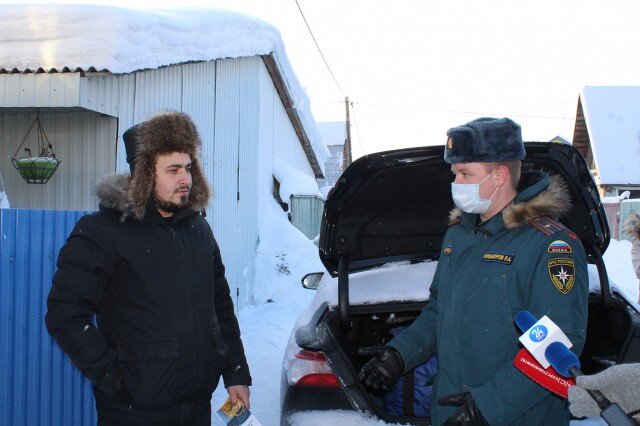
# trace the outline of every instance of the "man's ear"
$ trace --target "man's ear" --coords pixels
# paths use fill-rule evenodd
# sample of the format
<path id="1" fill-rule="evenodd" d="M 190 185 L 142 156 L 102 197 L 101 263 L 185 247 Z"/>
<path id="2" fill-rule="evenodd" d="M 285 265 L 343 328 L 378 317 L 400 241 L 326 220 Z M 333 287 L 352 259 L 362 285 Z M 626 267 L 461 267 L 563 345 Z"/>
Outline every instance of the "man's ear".
<path id="1" fill-rule="evenodd" d="M 510 172 L 508 167 L 504 165 L 499 165 L 496 169 L 495 177 L 497 185 L 497 186 L 501 187 L 505 185 L 509 180 L 510 176 Z"/>

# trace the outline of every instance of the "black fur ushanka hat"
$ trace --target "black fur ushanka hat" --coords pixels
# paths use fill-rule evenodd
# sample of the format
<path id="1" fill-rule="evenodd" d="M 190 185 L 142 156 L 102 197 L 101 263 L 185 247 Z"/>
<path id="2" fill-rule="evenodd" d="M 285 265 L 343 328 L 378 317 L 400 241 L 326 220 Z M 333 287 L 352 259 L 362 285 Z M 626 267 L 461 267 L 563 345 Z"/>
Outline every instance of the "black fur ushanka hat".
<path id="1" fill-rule="evenodd" d="M 520 126 L 508 118 L 480 118 L 463 125 L 449 129 L 446 133 L 448 137 L 444 155 L 445 161 L 449 164 L 479 162 L 485 163 L 498 162 L 507 162 L 521 160 L 526 156 Z"/>
<path id="2" fill-rule="evenodd" d="M 191 169 L 192 185 L 188 203 L 188 207 L 196 211 L 203 210 L 207 205 L 210 194 L 210 190 L 199 163 L 199 153 L 202 143 L 194 123 L 187 114 L 180 112 L 164 112 L 153 116 L 147 120 L 128 129 L 123 136 L 127 157 L 127 161 L 130 165 L 132 177 L 129 189 L 129 196 L 134 215 L 139 219 L 144 217 L 146 205 L 152 195 L 155 184 L 155 163 L 158 156 L 170 154 L 176 152 L 188 154 L 191 158 Z"/>

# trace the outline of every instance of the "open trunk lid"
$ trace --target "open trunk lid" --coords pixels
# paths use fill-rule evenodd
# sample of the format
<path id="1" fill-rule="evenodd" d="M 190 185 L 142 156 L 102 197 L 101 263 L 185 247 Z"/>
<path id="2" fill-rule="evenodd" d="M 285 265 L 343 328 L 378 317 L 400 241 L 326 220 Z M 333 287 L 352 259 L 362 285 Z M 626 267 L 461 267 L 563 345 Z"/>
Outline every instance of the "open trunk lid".
<path id="1" fill-rule="evenodd" d="M 443 159 L 443 145 L 382 152 L 368 155 L 357 160 L 347 168 L 326 199 L 319 244 L 320 256 L 330 275 L 337 276 L 340 256 L 349 256 L 349 272 L 378 266 L 396 260 L 434 259 L 438 257 L 447 227 L 449 213 L 454 207 L 450 193 L 450 185 L 453 178 L 449 165 Z M 570 213 L 560 221 L 578 235 L 591 258 L 594 245 L 602 255 L 609 244 L 610 236 L 605 214 L 595 183 L 581 154 L 569 145 L 550 143 L 533 142 L 525 144 L 527 153 L 522 170 L 539 170 L 562 176 L 568 185 L 572 208 Z"/>
<path id="2" fill-rule="evenodd" d="M 349 273 L 368 269 L 394 261 L 416 261 L 438 258 L 451 211 L 454 206 L 450 194 L 450 185 L 453 178 L 449 165 L 443 159 L 444 146 L 432 146 L 397 150 L 371 154 L 357 160 L 348 167 L 329 194 L 325 204 L 319 242 L 320 258 L 331 276 L 338 276 L 338 306 L 342 325 L 345 331 L 349 331 Z M 562 177 L 566 183 L 571 201 L 571 212 L 559 220 L 577 235 L 584 247 L 589 261 L 597 266 L 602 289 L 603 305 L 608 306 L 610 295 L 609 284 L 602 256 L 610 241 L 609 230 L 604 210 L 595 183 L 581 154 L 569 145 L 551 143 L 534 142 L 525 144 L 527 154 L 521 171 L 539 170 Z"/>

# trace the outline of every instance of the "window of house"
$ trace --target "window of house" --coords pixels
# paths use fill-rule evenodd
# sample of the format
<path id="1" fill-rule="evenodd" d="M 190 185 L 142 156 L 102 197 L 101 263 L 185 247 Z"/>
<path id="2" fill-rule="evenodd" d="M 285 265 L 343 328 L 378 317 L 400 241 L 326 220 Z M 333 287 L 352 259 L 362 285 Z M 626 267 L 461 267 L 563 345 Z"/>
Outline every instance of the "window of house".
<path id="1" fill-rule="evenodd" d="M 287 212 L 289 209 L 288 203 L 284 202 L 281 198 L 279 193 L 280 185 L 279 181 L 274 177 L 273 180 L 273 195 L 275 199 L 284 211 Z"/>

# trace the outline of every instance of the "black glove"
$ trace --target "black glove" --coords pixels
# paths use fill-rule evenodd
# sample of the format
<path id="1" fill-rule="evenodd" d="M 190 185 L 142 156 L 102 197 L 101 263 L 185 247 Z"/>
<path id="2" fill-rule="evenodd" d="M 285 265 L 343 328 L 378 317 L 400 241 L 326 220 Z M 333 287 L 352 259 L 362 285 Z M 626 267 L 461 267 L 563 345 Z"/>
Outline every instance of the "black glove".
<path id="1" fill-rule="evenodd" d="M 404 362 L 400 354 L 395 348 L 388 346 L 377 346 L 373 347 L 365 347 L 358 349 L 358 355 L 365 357 L 374 357 L 365 364 L 360 371 L 358 376 L 361 381 L 367 386 L 377 390 L 383 389 L 387 390 L 392 388 L 395 383 L 399 380 L 404 371 Z"/>
<path id="2" fill-rule="evenodd" d="M 478 408 L 472 396 L 468 391 L 463 393 L 460 393 L 448 395 L 442 398 L 438 399 L 438 404 L 441 405 L 456 406 L 461 407 L 445 421 L 444 426 L 488 426 L 489 424 L 484 417 Z"/>

